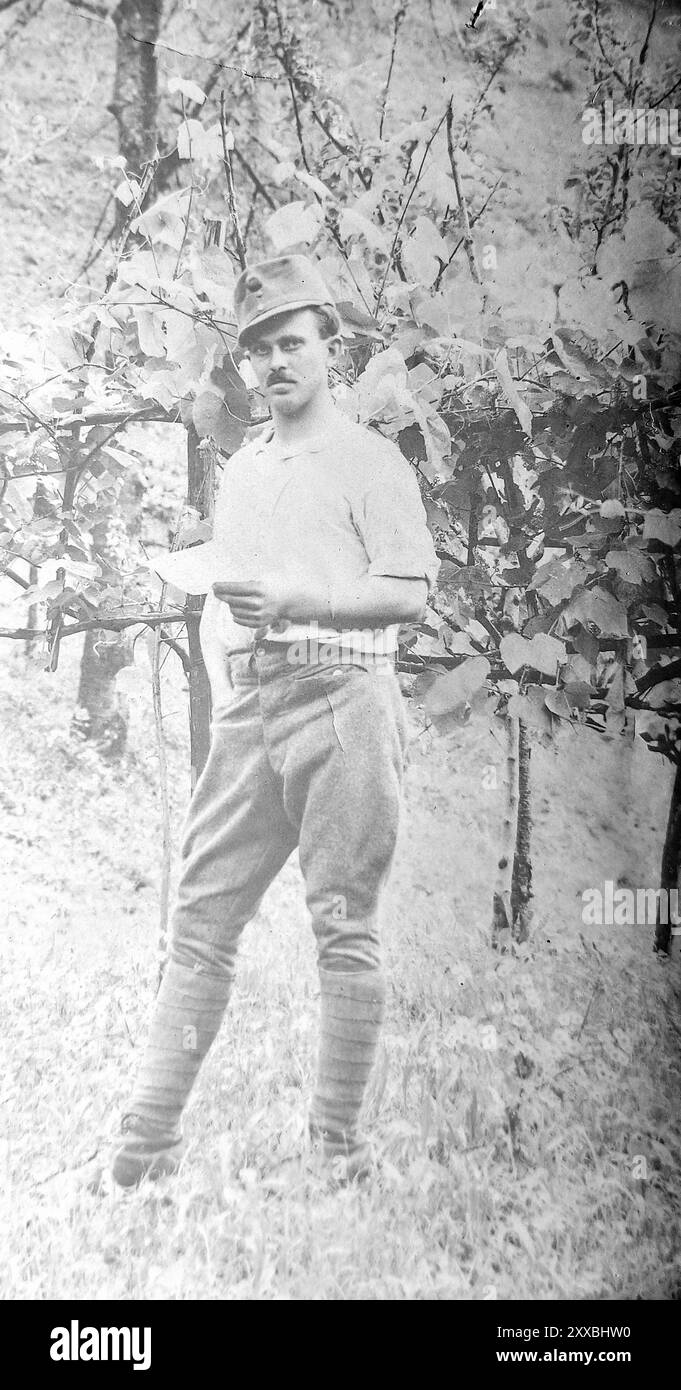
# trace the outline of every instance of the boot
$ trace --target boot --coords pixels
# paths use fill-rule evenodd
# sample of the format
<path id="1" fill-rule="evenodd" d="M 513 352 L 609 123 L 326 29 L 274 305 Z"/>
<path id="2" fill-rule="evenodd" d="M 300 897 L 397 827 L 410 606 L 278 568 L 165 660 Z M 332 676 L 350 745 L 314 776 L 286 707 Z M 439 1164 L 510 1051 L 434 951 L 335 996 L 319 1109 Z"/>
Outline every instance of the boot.
<path id="1" fill-rule="evenodd" d="M 171 960 L 167 965 L 156 1001 L 150 1031 L 132 1100 L 122 1125 L 124 1139 L 113 1160 L 112 1175 L 119 1186 L 134 1186 L 146 1176 L 153 1177 L 176 1171 L 182 1154 L 181 1115 L 203 1061 L 219 1029 L 229 997 L 231 980 L 228 976 L 207 975 Z"/>
<path id="2" fill-rule="evenodd" d="M 347 1180 L 365 1177 L 372 1170 L 373 1160 L 370 1145 L 358 1131 L 358 1120 L 369 1077 L 374 1061 L 384 1013 L 385 981 L 380 970 L 341 973 L 320 969 L 321 1001 L 321 1021 L 317 1084 L 311 1107 L 309 1127 L 312 1138 L 321 1141 L 323 1155 L 326 1160 L 342 1159 L 342 1176 Z"/>

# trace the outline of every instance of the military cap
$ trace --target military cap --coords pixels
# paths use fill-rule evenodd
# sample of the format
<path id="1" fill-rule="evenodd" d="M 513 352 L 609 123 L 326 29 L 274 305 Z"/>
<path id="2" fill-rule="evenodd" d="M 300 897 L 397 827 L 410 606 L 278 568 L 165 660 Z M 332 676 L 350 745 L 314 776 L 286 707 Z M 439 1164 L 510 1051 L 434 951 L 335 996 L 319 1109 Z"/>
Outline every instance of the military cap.
<path id="1" fill-rule="evenodd" d="M 234 303 L 238 327 L 238 339 L 242 347 L 253 329 L 278 314 L 314 306 L 328 307 L 335 313 L 332 297 L 315 263 L 303 255 L 286 255 L 260 262 L 244 270 L 235 284 Z"/>

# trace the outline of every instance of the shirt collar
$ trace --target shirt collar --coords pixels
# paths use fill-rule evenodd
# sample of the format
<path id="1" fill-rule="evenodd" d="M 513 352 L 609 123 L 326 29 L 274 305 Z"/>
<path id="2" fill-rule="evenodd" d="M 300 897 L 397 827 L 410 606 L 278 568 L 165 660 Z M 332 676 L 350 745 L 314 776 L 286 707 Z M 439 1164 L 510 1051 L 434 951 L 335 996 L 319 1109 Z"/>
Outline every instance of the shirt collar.
<path id="1" fill-rule="evenodd" d="M 254 442 L 254 450 L 256 454 L 261 454 L 267 451 L 284 460 L 300 456 L 304 454 L 316 454 L 330 448 L 332 442 L 328 431 L 311 437 L 307 440 L 298 444 L 281 445 L 275 440 L 274 427 L 269 424 Z M 336 430 L 333 436 L 334 441 L 337 437 Z"/>
<path id="2" fill-rule="evenodd" d="M 282 460 L 287 460 L 307 454 L 317 454 L 330 446 L 328 437 L 316 436 L 298 444 L 292 444 L 285 446 L 280 445 L 276 442 L 273 432 L 258 440 L 255 446 L 256 454 L 261 455 L 266 453 Z"/>

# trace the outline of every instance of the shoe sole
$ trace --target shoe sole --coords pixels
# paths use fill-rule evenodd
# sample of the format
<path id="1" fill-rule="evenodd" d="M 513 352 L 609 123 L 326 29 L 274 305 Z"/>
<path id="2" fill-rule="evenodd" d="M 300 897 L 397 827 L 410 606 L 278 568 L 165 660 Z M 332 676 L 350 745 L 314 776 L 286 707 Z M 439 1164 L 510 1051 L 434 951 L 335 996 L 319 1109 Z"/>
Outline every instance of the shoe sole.
<path id="1" fill-rule="evenodd" d="M 155 1181 L 165 1176 L 171 1176 L 177 1173 L 182 1159 L 182 1152 L 170 1150 L 149 1155 L 130 1154 L 122 1151 L 117 1154 L 111 1166 L 111 1174 L 115 1182 L 120 1186 L 126 1188 L 138 1186 L 145 1178 Z"/>

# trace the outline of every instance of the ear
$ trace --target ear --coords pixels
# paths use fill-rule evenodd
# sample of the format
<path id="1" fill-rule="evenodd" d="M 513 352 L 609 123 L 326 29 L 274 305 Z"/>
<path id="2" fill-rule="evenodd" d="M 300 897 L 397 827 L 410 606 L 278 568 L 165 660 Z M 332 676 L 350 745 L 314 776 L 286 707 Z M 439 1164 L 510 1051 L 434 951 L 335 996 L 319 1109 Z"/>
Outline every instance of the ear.
<path id="1" fill-rule="evenodd" d="M 329 361 L 329 365 L 334 365 L 338 360 L 341 354 L 342 348 L 341 340 L 339 336 L 334 336 L 326 341 L 328 355 Z"/>

